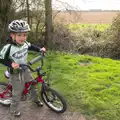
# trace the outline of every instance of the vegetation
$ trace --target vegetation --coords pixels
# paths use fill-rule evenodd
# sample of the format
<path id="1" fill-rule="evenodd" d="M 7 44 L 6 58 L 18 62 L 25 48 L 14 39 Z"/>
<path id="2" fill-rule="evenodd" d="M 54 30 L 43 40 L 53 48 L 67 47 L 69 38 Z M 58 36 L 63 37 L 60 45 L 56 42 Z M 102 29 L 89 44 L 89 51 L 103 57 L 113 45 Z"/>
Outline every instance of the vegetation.
<path id="1" fill-rule="evenodd" d="M 102 25 L 101 29 L 99 25 L 98 25 L 99 27 L 92 25 L 85 25 L 73 24 L 65 26 L 60 24 L 54 25 L 54 36 L 52 42 L 54 47 L 52 48 L 59 50 L 71 52 L 76 53 L 84 54 L 88 54 L 93 56 L 97 56 L 106 58 L 119 59 L 120 57 L 120 48 L 119 50 L 120 42 L 120 14 L 118 14 L 118 16 L 114 19 L 112 24 L 107 26 L 103 27 L 105 25 Z M 104 31 L 103 29 L 104 27 Z"/>
<path id="2" fill-rule="evenodd" d="M 90 118 L 92 118 L 96 117 L 100 120 L 119 120 L 120 116 L 119 114 L 120 102 L 119 104 L 120 98 L 120 90 L 119 92 L 120 86 L 120 62 L 116 60 L 114 60 L 107 58 L 94 57 L 86 55 L 71 54 L 63 53 L 55 52 L 57 53 L 50 53 L 47 59 L 46 64 L 46 68 L 48 67 L 49 69 L 49 65 L 51 62 L 51 71 L 47 71 L 50 72 L 50 80 L 52 84 L 52 86 L 63 94 L 66 98 L 68 102 L 69 106 L 69 110 L 74 111 L 79 111 L 81 112 Z"/>
<path id="3" fill-rule="evenodd" d="M 87 29 L 94 29 L 100 31 L 104 31 L 110 27 L 110 24 L 69 24 L 68 27 L 70 29 L 74 32 L 74 31 L 82 29 L 82 30 Z"/>
<path id="4" fill-rule="evenodd" d="M 81 112 L 88 117 L 92 119 L 96 117 L 99 120 L 119 120 L 120 116 L 119 114 L 120 102 L 120 90 L 119 92 L 120 86 L 120 61 L 114 60 L 107 58 L 94 57 L 86 55 L 72 54 L 56 52 L 49 52 L 45 59 L 45 65 L 44 70 L 48 71 L 47 72 L 47 79 L 49 75 L 49 79 L 52 87 L 59 91 L 60 93 L 64 95 L 68 103 L 68 109 L 71 111 L 76 111 Z M 33 55 L 29 55 L 29 60 L 33 58 Z M 0 76 L 3 76 L 3 71 L 0 71 Z M 34 65 L 37 66 L 38 64 Z"/>
<path id="5" fill-rule="evenodd" d="M 0 1 L 0 34 L 1 32 L 0 37 L 0 47 L 3 42 L 4 44 L 4 40 L 7 38 L 6 34 L 7 36 L 6 30 L 7 32 L 7 26 L 9 21 L 10 21 L 14 14 L 12 10 L 12 6 L 11 8 L 12 4 L 12 0 L 4 0 L 4 2 L 1 0 Z"/>
<path id="6" fill-rule="evenodd" d="M 0 27 L 1 25 L 0 32 L 2 33 L 0 36 L 0 46 L 2 42 L 6 37 L 7 25 L 9 20 L 20 18 L 27 19 L 31 27 L 32 31 L 28 37 L 29 41 L 35 44 L 41 43 L 45 44 L 54 50 L 58 50 L 63 52 L 48 52 L 49 56 L 46 56 L 45 65 L 44 70 L 47 70 L 47 76 L 45 78 L 50 80 L 52 86 L 63 94 L 66 98 L 68 102 L 69 110 L 72 111 L 77 111 L 81 112 L 89 118 L 91 119 L 96 118 L 99 120 L 119 120 L 120 116 L 119 114 L 120 110 L 120 91 L 119 93 L 120 85 L 120 62 L 112 59 L 120 59 L 120 14 L 114 19 L 112 25 L 102 25 L 74 24 L 67 25 L 59 24 L 54 23 L 52 28 L 52 14 L 50 14 L 52 8 L 47 6 L 51 6 L 51 0 L 40 0 L 42 1 L 36 0 L 32 1 L 27 0 L 26 2 L 23 0 L 18 1 L 12 0 L 8 2 L 0 0 L 1 5 L 0 10 Z M 0 72 L 1 80 L 7 81 L 5 80 L 3 72 L 6 68 L 0 66 Z M 45 23 L 47 29 L 49 27 L 48 34 L 46 30 L 43 33 Z M 29 60 L 33 58 L 32 53 L 29 57 Z M 45 21 L 44 14 L 46 14 L 46 24 Z M 32 5 L 34 8 L 29 9 Z M 44 38 L 46 38 L 47 41 L 44 41 Z M 43 6 L 45 3 L 45 9 Z M 91 54 L 93 56 L 87 56 Z M 53 34 L 53 39 L 51 38 Z M 74 53 L 76 54 L 69 54 Z M 43 40 L 43 42 L 40 41 Z"/>
<path id="7" fill-rule="evenodd" d="M 49 48 L 52 47 L 48 45 L 50 45 L 50 41 L 52 38 L 52 33 L 51 33 L 53 28 L 52 27 L 52 4 L 51 0 L 4 0 L 0 0 L 0 35 L 0 46 L 6 43 L 6 41 L 5 41 L 8 37 L 9 33 L 8 32 L 8 25 L 12 20 L 19 19 L 23 19 L 27 21 L 29 23 L 31 30 L 34 29 L 29 35 L 29 40 L 32 41 L 33 41 L 39 45 L 39 43 L 40 43 L 49 47 Z M 42 31 L 45 27 L 45 33 L 44 37 L 41 35 L 43 31 Z M 40 31 L 39 28 L 41 27 L 40 25 L 42 25 L 42 28 Z M 34 24 L 34 28 L 33 26 Z M 44 38 L 45 36 L 45 40 Z"/>

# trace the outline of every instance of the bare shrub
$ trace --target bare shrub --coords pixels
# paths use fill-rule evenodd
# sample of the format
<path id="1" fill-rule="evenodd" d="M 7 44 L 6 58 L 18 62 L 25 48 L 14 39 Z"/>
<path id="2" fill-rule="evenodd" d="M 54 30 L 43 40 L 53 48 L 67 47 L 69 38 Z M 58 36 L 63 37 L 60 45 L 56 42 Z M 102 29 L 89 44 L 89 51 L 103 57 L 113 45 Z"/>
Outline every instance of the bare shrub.
<path id="1" fill-rule="evenodd" d="M 65 50 L 75 52 L 82 54 L 87 54 L 95 56 L 106 57 L 112 58 L 115 59 L 120 59 L 120 14 L 118 14 L 118 16 L 114 19 L 112 24 L 110 28 L 103 32 L 90 28 L 82 30 L 76 30 L 75 32 L 71 32 L 65 25 L 60 24 L 56 24 L 55 26 L 54 35 L 53 44 L 57 50 Z"/>
<path id="2" fill-rule="evenodd" d="M 74 51 L 81 53 L 82 54 L 86 54 L 97 55 L 98 49 L 99 48 L 100 36 L 103 34 L 101 32 L 93 29 L 84 29 L 86 30 L 82 30 L 75 34 L 77 35 L 75 35 L 76 37 L 74 40 L 76 50 Z"/>
<path id="3" fill-rule="evenodd" d="M 97 55 L 98 50 L 100 47 L 99 48 L 100 37 L 102 34 L 102 32 L 92 29 L 78 30 L 80 31 L 74 32 L 73 32 L 64 25 L 62 24 L 55 24 L 54 27 L 54 36 L 52 42 L 52 43 L 54 47 L 54 49 L 61 50 L 63 50 L 71 52 L 76 52 L 82 54 L 86 54 Z"/>
<path id="4" fill-rule="evenodd" d="M 54 30 L 52 43 L 53 45 L 53 49 L 63 51 L 63 50 L 66 51 L 71 51 L 73 49 L 73 45 L 72 42 L 74 38 L 73 37 L 72 31 L 71 33 L 70 30 L 66 27 L 64 26 L 66 25 L 60 24 L 55 24 L 54 26 Z"/>
<path id="5" fill-rule="evenodd" d="M 104 57 L 109 57 L 115 59 L 119 59 L 120 57 L 120 12 L 117 17 L 114 19 L 110 29 L 109 30 L 105 32 L 103 37 L 104 41 L 101 48 L 102 48 L 101 52 L 101 56 Z"/>

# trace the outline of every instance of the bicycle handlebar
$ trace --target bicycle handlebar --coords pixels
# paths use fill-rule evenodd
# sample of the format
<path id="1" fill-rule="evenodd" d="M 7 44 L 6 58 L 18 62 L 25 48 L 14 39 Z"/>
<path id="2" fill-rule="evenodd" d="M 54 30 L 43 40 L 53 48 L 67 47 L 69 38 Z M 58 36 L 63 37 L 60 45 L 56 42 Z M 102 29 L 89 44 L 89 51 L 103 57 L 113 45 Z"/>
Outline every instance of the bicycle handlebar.
<path id="1" fill-rule="evenodd" d="M 36 72 L 37 70 L 38 69 L 33 69 L 30 65 L 26 64 L 20 64 L 20 68 L 23 69 L 25 68 L 23 67 L 25 67 L 29 68 L 32 72 Z"/>
<path id="2" fill-rule="evenodd" d="M 25 67 L 29 68 L 32 72 L 36 72 L 36 71 L 41 69 L 43 65 L 43 59 L 44 53 L 42 51 L 41 55 L 40 55 L 29 62 L 27 63 L 29 64 L 20 64 L 20 68 L 23 69 L 25 68 L 23 67 Z M 41 61 L 41 66 L 40 66 L 35 69 L 34 69 L 29 65 L 31 65 L 39 61 L 40 59 Z"/>
<path id="3" fill-rule="evenodd" d="M 43 61 L 44 52 L 41 52 L 41 55 L 35 58 L 28 63 L 31 65 L 39 61 L 39 60 Z M 43 63 L 42 62 L 42 64 L 43 64 Z"/>
<path id="4" fill-rule="evenodd" d="M 42 59 L 42 56 L 39 56 L 29 62 L 30 66 L 31 65 Z"/>

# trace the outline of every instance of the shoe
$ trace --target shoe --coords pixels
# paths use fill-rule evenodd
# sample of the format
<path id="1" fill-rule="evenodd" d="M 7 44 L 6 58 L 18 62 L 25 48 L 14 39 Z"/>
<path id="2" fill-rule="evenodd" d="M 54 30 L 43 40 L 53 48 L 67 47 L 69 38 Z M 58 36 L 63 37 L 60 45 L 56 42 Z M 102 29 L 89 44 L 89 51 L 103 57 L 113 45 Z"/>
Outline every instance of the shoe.
<path id="1" fill-rule="evenodd" d="M 17 110 L 12 113 L 12 114 L 17 117 L 19 117 L 21 114 L 21 112 Z"/>
<path id="2" fill-rule="evenodd" d="M 43 103 L 40 101 L 35 101 L 37 102 L 33 102 L 35 103 L 39 106 L 41 106 L 39 107 L 43 106 Z"/>

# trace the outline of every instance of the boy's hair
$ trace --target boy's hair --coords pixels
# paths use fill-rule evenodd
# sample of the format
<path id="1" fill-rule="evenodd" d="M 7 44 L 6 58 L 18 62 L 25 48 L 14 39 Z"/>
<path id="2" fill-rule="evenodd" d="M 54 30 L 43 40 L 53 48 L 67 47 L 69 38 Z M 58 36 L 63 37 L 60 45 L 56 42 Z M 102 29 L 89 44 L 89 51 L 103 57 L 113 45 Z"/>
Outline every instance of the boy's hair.
<path id="1" fill-rule="evenodd" d="M 19 33 L 31 31 L 30 30 L 29 24 L 25 21 L 21 20 L 15 20 L 11 22 L 8 26 L 8 31 L 11 33 Z"/>

